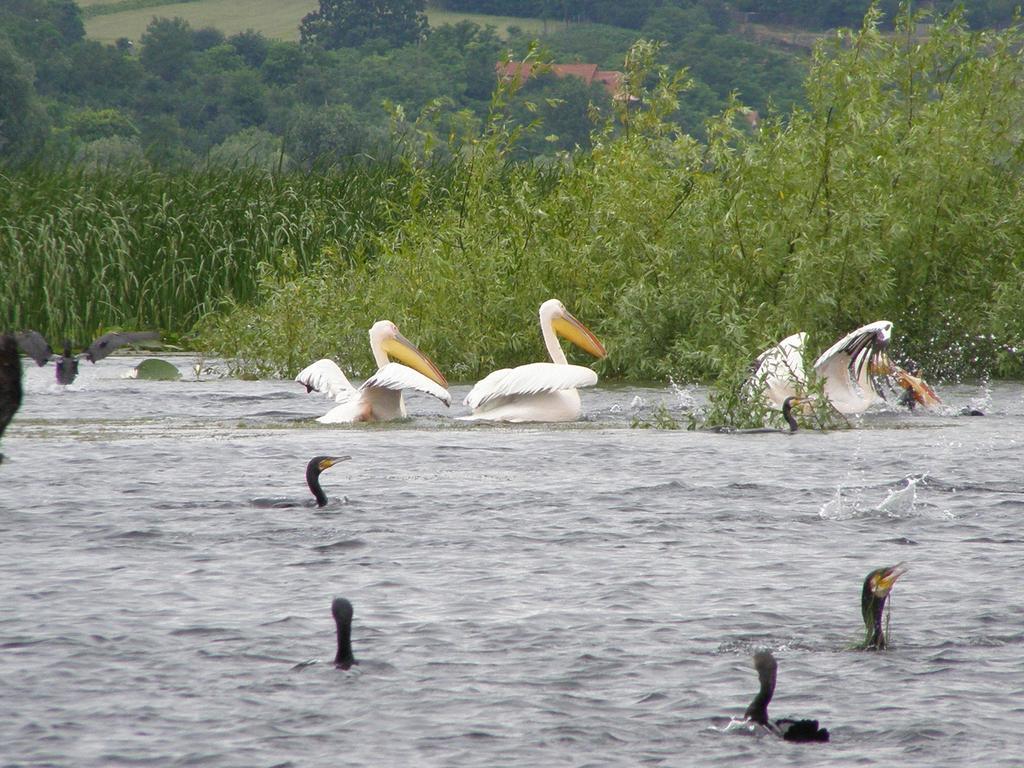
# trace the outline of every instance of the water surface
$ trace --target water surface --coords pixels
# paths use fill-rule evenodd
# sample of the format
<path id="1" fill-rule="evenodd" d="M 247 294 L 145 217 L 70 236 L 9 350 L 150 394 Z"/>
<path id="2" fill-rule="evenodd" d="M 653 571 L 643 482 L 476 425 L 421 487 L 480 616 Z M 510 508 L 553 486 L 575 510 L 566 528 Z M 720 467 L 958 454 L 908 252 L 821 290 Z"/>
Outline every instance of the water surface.
<path id="1" fill-rule="evenodd" d="M 491 426 L 453 421 L 465 409 L 416 396 L 407 399 L 412 418 L 395 426 L 323 427 L 312 420 L 330 406 L 291 382 L 193 378 L 190 358 L 177 360 L 186 377 L 180 382 L 140 382 L 119 378 L 140 359 L 116 356 L 91 366 L 67 389 L 54 385 L 52 368 L 26 368 L 26 402 L 4 438 L 0 483 L 0 750 L 4 766 L 215 766 L 780 765 L 1019 766 L 1024 752 L 1024 548 L 1021 468 L 1024 392 L 1017 384 L 939 388 L 950 407 L 938 414 L 881 411 L 835 433 L 735 435 L 629 428 L 666 410 L 680 418 L 704 393 L 663 387 L 603 387 L 583 392 L 586 421 L 570 426 Z M 757 688 L 750 654 L 772 648 L 780 664 L 773 716 L 816 717 L 833 732 L 828 745 L 799 745 L 715 730 L 742 713 Z M 892 594 L 890 652 L 849 651 L 861 634 L 858 595 L 868 570 L 902 561 L 910 568 Z M 307 499 L 302 470 L 319 453 L 352 455 L 321 478 L 331 501 L 326 508 L 265 508 L 256 499 Z M 360 665 L 347 673 L 334 668 L 331 599 L 340 594 L 355 604 L 354 646 Z M 956 415 L 968 403 L 984 408 L 983 419 Z M 456 403 L 469 388 L 454 386 Z"/>

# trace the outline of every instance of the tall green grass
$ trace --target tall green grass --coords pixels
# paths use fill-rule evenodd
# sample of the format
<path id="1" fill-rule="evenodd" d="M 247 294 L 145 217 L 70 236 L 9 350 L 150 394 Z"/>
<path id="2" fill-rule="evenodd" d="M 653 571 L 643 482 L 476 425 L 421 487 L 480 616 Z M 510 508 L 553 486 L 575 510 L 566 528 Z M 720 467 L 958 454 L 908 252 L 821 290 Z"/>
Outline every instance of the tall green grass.
<path id="1" fill-rule="evenodd" d="M 33 168 L 0 177 L 0 328 L 35 328 L 51 337 L 87 338 L 103 327 L 159 328 L 174 334 L 187 334 L 201 317 L 231 302 L 259 302 L 260 275 L 305 273 L 329 251 L 347 266 L 374 257 L 378 237 L 416 210 L 410 197 L 423 182 L 400 163 L 381 161 L 309 173 L 269 175 L 257 171 L 213 169 L 190 172 L 163 173 L 139 169 L 108 169 L 98 172 Z"/>

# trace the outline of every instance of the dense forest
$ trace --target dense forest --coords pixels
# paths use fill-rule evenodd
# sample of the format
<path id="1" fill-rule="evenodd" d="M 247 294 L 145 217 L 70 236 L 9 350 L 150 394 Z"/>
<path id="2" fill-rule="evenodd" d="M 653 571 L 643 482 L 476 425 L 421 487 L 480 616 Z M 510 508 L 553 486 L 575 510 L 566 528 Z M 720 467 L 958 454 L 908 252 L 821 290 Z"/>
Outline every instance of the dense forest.
<path id="1" fill-rule="evenodd" d="M 0 42 L 4 116 L 5 165 L 0 196 L 0 325 L 86 338 L 109 326 L 159 328 L 255 373 L 288 374 L 317 356 L 340 356 L 355 373 L 367 371 L 366 328 L 383 315 L 397 322 L 457 381 L 541 355 L 534 317 L 541 301 L 556 295 L 598 332 L 610 351 L 601 374 L 627 378 L 732 381 L 758 351 L 795 330 L 807 330 L 816 348 L 870 319 L 893 320 L 900 354 L 912 355 L 935 377 L 1024 374 L 1024 208 L 1020 26 L 979 32 L 958 12 L 931 19 L 907 9 L 891 19 L 874 6 L 859 26 L 821 41 L 809 58 L 802 87 L 786 108 L 767 109 L 754 129 L 745 97 L 727 95 L 696 132 L 685 125 L 687 101 L 702 92 L 695 69 L 679 70 L 670 42 L 607 35 L 629 47 L 619 63 L 628 99 L 601 99 L 600 91 L 573 94 L 573 79 L 496 80 L 492 56 L 504 47 L 491 30 L 465 24 L 426 32 L 418 44 L 378 50 L 271 42 L 251 33 L 228 38 L 172 20 L 156 20 L 138 46 L 102 47 L 83 39 L 76 6 L 51 0 L 48 24 L 33 26 L 34 42 Z M 400 78 L 402 56 L 461 82 L 459 101 L 420 91 L 426 78 Z M 709 10 L 693 5 L 656 8 L 652 15 L 697 14 L 717 33 Z M 586 129 L 574 129 L 558 108 L 575 102 L 586 113 Z M 601 25 L 571 25 L 563 43 L 601 32 Z M 386 105 L 367 105 L 383 81 L 392 89 Z M 537 61 L 537 49 L 525 44 L 519 54 Z M 30 58 L 43 47 L 62 55 Z M 331 101 L 345 91 L 353 103 Z M 370 123 L 362 110 L 381 110 Z"/>
<path id="2" fill-rule="evenodd" d="M 327 24 L 317 13 L 294 22 L 302 30 L 302 42 L 275 41 L 253 31 L 227 36 L 212 28 L 193 29 L 181 18 L 154 18 L 142 38 L 107 46 L 85 38 L 80 8 L 71 0 L 13 0 L 0 8 L 0 158 L 7 164 L 46 159 L 94 165 L 131 162 L 165 168 L 208 163 L 304 166 L 374 152 L 391 140 L 391 121 L 396 109 L 413 120 L 428 111 L 438 136 L 479 131 L 495 84 L 495 65 L 506 57 L 526 57 L 533 41 L 521 33 L 502 41 L 493 29 L 467 22 L 430 29 L 424 25 L 421 1 L 395 0 L 380 5 L 402 10 L 409 19 L 402 27 L 390 15 L 382 27 L 334 18 Z M 591 61 L 606 69 L 619 69 L 632 42 L 641 37 L 668 41 L 663 62 L 674 68 L 689 67 L 694 83 L 673 118 L 691 132 L 700 133 L 705 119 L 723 108 L 736 91 L 756 110 L 787 109 L 799 98 L 807 54 L 786 53 L 730 33 L 728 20 L 717 7 L 681 0 L 658 9 L 637 29 L 590 24 L 557 25 L 544 40 L 546 58 L 557 61 Z M 519 114 L 525 124 L 539 117 L 549 128 L 541 135 L 525 137 L 518 150 L 522 157 L 549 155 L 578 146 L 587 149 L 595 113 L 610 113 L 609 93 L 579 80 L 534 77 L 520 95 Z M 337 27 L 347 30 L 345 36 L 328 32 Z"/>
<path id="3" fill-rule="evenodd" d="M 442 7 L 460 11 L 594 22 L 636 29 L 642 29 L 660 9 L 681 5 L 670 0 L 634 0 L 627 2 L 612 0 L 438 0 Z M 764 23 L 781 24 L 813 29 L 859 25 L 867 6 L 860 0 L 704 0 L 683 5 L 700 7 L 722 26 L 729 17 L 738 13 L 748 20 Z M 1007 0 L 975 0 L 965 3 L 954 0 L 940 0 L 925 4 L 931 11 L 942 15 L 961 5 L 965 6 L 967 21 L 974 27 L 1005 26 L 1011 22 L 1018 3 Z M 881 23 L 889 27 L 899 11 L 899 0 L 889 0 L 876 4 L 882 14 Z"/>

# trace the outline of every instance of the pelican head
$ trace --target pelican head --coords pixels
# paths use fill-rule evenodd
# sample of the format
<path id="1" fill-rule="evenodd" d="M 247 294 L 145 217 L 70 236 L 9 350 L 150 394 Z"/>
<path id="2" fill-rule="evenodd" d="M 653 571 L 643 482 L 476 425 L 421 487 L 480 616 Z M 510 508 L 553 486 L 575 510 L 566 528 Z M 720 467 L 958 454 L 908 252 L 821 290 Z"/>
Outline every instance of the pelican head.
<path id="1" fill-rule="evenodd" d="M 594 334 L 583 324 L 572 315 L 558 299 L 550 299 L 542 304 L 540 308 L 540 319 L 542 328 L 550 325 L 557 335 L 566 339 L 598 359 L 604 358 L 607 354 L 606 350 Z"/>
<path id="2" fill-rule="evenodd" d="M 369 331 L 371 347 L 376 357 L 378 349 L 386 359 L 377 361 L 379 366 L 387 362 L 386 358 L 392 358 L 414 369 L 443 387 L 447 388 L 448 384 L 444 376 L 433 362 L 413 344 L 402 335 L 394 323 L 386 320 L 382 320 L 375 323 Z"/>

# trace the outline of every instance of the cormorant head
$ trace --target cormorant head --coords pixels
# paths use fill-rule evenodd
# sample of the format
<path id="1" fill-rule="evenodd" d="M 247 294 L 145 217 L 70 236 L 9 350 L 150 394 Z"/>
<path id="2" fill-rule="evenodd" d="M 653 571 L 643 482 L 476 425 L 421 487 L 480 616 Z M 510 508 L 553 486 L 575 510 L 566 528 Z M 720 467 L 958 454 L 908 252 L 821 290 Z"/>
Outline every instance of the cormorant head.
<path id="1" fill-rule="evenodd" d="M 882 615 L 887 598 L 897 579 L 905 573 L 907 569 L 900 563 L 894 566 L 879 568 L 871 571 L 865 579 L 862 591 L 862 614 L 866 630 L 866 647 L 880 650 L 886 648 L 886 641 L 882 627 Z"/>
<path id="2" fill-rule="evenodd" d="M 791 432 L 796 432 L 798 428 L 796 420 L 792 413 L 792 408 L 813 402 L 813 398 L 805 397 L 789 396 L 784 401 L 782 407 L 782 416 L 789 426 Z"/>
<path id="3" fill-rule="evenodd" d="M 349 460 L 351 456 L 317 456 L 313 458 L 307 463 L 306 474 L 306 478 L 307 484 L 317 501 L 318 506 L 324 506 L 327 502 L 327 498 L 320 486 L 318 478 L 322 472 L 338 463 L 342 461 Z"/>

